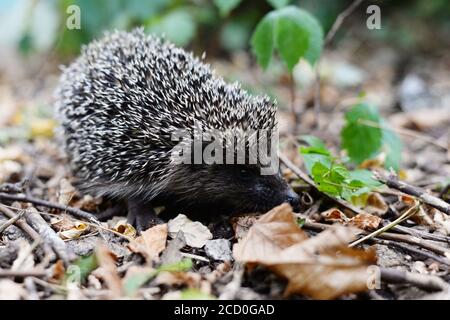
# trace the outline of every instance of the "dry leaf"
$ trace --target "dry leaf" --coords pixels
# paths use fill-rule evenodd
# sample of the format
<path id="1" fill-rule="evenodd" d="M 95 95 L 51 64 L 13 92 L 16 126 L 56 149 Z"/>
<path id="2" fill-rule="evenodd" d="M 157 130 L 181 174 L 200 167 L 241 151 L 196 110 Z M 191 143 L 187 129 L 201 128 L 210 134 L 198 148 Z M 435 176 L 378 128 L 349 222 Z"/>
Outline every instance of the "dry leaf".
<path id="1" fill-rule="evenodd" d="M 336 208 L 332 208 L 320 213 L 320 214 L 322 218 L 324 218 L 325 221 L 332 222 L 338 222 L 342 224 L 347 222 L 350 220 L 349 219 L 343 212 Z"/>
<path id="2" fill-rule="evenodd" d="M 325 231 L 314 237 L 310 238 L 296 225 L 294 213 L 289 205 L 283 204 L 273 209 L 261 217 L 251 228 L 246 237 L 236 244 L 233 249 L 234 258 L 238 261 L 246 263 L 258 263 L 266 266 L 278 274 L 288 279 L 289 283 L 285 294 L 298 293 L 305 294 L 317 299 L 331 299 L 346 293 L 361 291 L 367 289 L 367 281 L 369 277 L 367 267 L 376 262 L 375 250 L 371 249 L 366 251 L 348 248 L 348 244 L 359 231 L 354 229 L 341 226 Z"/>
<path id="3" fill-rule="evenodd" d="M 113 230 L 119 233 L 131 238 L 135 238 L 137 233 L 136 229 L 130 224 L 128 223 L 126 219 L 122 219 L 117 222 L 113 228 Z"/>
<path id="4" fill-rule="evenodd" d="M 60 181 L 59 188 L 58 203 L 62 204 L 63 205 L 71 205 L 71 203 L 73 199 L 76 195 L 77 194 L 76 190 L 72 185 L 67 179 L 63 179 Z"/>
<path id="5" fill-rule="evenodd" d="M 360 213 L 354 217 L 349 220 L 348 224 L 356 227 L 363 230 L 372 230 L 377 229 L 379 225 L 382 220 L 380 217 L 366 213 Z"/>
<path id="6" fill-rule="evenodd" d="M 80 221 L 76 221 L 70 229 L 58 232 L 58 235 L 64 240 L 70 240 L 79 238 L 79 237 L 89 229 L 89 225 L 85 223 Z"/>
<path id="7" fill-rule="evenodd" d="M 118 274 L 116 266 L 115 255 L 103 244 L 101 243 L 97 246 L 95 251 L 99 266 L 99 268 L 95 270 L 95 274 L 103 279 L 110 291 L 111 298 L 118 298 L 122 296 L 122 286 L 121 279 Z"/>
<path id="8" fill-rule="evenodd" d="M 201 280 L 201 276 L 199 273 L 191 272 L 162 272 L 158 274 L 154 282 L 158 285 L 165 285 L 172 286 L 176 285 L 180 286 L 181 285 L 185 285 L 190 288 L 199 287 Z"/>
<path id="9" fill-rule="evenodd" d="M 231 220 L 232 226 L 234 230 L 236 240 L 242 239 L 245 236 L 252 225 L 258 220 L 258 216 L 252 215 L 248 215 L 244 216 L 240 216 L 234 217 Z"/>
<path id="10" fill-rule="evenodd" d="M 142 254 L 146 259 L 148 263 L 151 263 L 166 247 L 167 234 L 168 232 L 167 224 L 160 224 L 148 229 L 142 233 L 139 237 L 130 242 L 128 246 L 131 251 Z"/>
<path id="11" fill-rule="evenodd" d="M 184 215 L 180 214 L 175 218 L 168 222 L 168 227 L 169 235 L 173 238 L 175 238 L 178 232 L 182 231 L 186 240 L 186 244 L 192 247 L 198 248 L 202 248 L 208 240 L 212 239 L 213 235 L 206 226 L 197 221 L 193 222 Z"/>
<path id="12" fill-rule="evenodd" d="M 378 193 L 373 192 L 368 195 L 366 207 L 363 209 L 368 213 L 373 214 L 378 216 L 382 216 L 387 213 L 389 207 L 388 205 L 382 196 Z"/>

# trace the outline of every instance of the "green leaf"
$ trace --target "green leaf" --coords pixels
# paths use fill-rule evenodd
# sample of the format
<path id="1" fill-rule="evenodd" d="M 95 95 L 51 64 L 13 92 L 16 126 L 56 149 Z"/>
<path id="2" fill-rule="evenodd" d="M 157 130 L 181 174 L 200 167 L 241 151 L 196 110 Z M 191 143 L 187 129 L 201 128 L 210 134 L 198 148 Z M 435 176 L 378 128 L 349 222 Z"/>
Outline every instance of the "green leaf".
<path id="1" fill-rule="evenodd" d="M 228 15 L 231 11 L 239 5 L 242 0 L 214 0 L 214 4 L 219 8 L 220 15 L 223 17 Z"/>
<path id="2" fill-rule="evenodd" d="M 127 296 L 133 296 L 139 288 L 140 288 L 146 283 L 156 276 L 158 272 L 156 270 L 152 270 L 154 271 L 143 273 L 139 273 L 129 277 L 125 282 L 123 286 L 124 291 Z"/>
<path id="3" fill-rule="evenodd" d="M 306 222 L 306 219 L 304 218 L 297 218 L 297 224 L 300 228 L 304 228 L 303 227 Z"/>
<path id="4" fill-rule="evenodd" d="M 258 24 L 253 34 L 251 39 L 251 43 L 252 49 L 257 58 L 258 63 L 263 69 L 267 68 L 270 62 L 274 48 L 274 36 L 273 32 L 275 24 L 277 18 L 275 13 L 271 12 L 262 19 Z"/>
<path id="5" fill-rule="evenodd" d="M 141 273 L 136 274 L 128 278 L 124 284 L 124 288 L 125 292 L 128 296 L 133 296 L 136 291 L 145 284 L 161 272 L 185 272 L 191 269 L 193 264 L 191 259 L 187 258 L 183 258 L 180 262 L 169 264 L 162 265 L 153 271 Z"/>
<path id="6" fill-rule="evenodd" d="M 350 179 L 354 181 L 357 181 L 362 184 L 362 186 L 378 187 L 382 185 L 382 183 L 372 177 L 373 175 L 371 171 L 363 169 L 358 169 L 360 170 L 356 170 L 350 171 Z"/>
<path id="7" fill-rule="evenodd" d="M 349 111 L 345 114 L 346 123 L 341 132 L 341 136 L 342 142 L 341 147 L 346 150 L 351 160 L 357 163 L 360 163 L 376 154 L 380 149 L 382 142 L 382 132 L 380 128 L 370 126 L 360 123 L 361 120 L 373 122 L 379 125 L 380 121 L 380 117 L 376 108 L 366 103 L 360 103 L 356 105 Z"/>
<path id="8" fill-rule="evenodd" d="M 181 291 L 181 300 L 215 300 L 216 298 L 214 296 L 204 293 L 197 289 L 193 288 L 188 288 L 190 289 L 185 289 Z"/>
<path id="9" fill-rule="evenodd" d="M 171 272 L 182 272 L 189 271 L 192 267 L 193 264 L 191 259 L 187 258 L 185 258 L 180 261 L 181 262 L 170 264 L 161 265 L 161 266 L 157 268 L 158 272 L 166 271 Z"/>
<path id="10" fill-rule="evenodd" d="M 289 4 L 290 0 L 268 0 L 266 1 L 274 7 L 274 8 L 278 9 L 283 7 Z"/>
<path id="11" fill-rule="evenodd" d="M 66 283 L 72 279 L 77 281 L 84 282 L 90 273 L 98 267 L 97 259 L 95 254 L 89 254 L 91 255 L 80 257 L 67 269 L 63 279 L 63 283 Z"/>
<path id="12" fill-rule="evenodd" d="M 320 55 L 323 43 L 323 32 L 321 26 L 314 17 L 307 12 L 294 6 L 288 6 L 268 13 L 259 23 L 256 28 L 251 40 L 252 49 L 256 56 L 259 63 L 265 70 L 270 62 L 273 51 L 276 48 L 282 60 L 287 66 L 291 73 L 293 68 L 298 62 L 300 58 L 305 58 L 310 64 L 314 64 Z"/>
<path id="13" fill-rule="evenodd" d="M 400 170 L 401 156 L 403 146 L 402 142 L 398 135 L 393 131 L 387 128 L 386 127 L 385 120 L 381 122 L 383 128 L 382 133 L 382 140 L 383 148 L 386 153 L 385 167 L 388 169 L 392 168 L 396 171 Z"/>
<path id="14" fill-rule="evenodd" d="M 306 142 L 309 146 L 314 147 L 320 149 L 327 150 L 326 146 L 322 140 L 315 136 L 309 135 L 304 135 L 300 136 L 300 139 Z"/>

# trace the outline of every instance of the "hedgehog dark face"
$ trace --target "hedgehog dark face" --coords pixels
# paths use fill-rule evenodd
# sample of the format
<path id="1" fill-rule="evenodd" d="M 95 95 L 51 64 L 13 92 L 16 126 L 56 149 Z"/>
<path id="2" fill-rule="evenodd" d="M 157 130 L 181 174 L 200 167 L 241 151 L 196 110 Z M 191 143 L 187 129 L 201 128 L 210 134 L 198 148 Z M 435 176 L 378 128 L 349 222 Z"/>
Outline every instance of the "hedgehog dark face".
<path id="1" fill-rule="evenodd" d="M 282 178 L 280 174 L 268 175 L 261 175 L 259 166 L 243 165 L 180 165 L 173 172 L 166 190 L 169 194 L 169 198 L 181 208 L 190 208 L 194 210 L 208 209 L 212 211 L 217 211 L 230 214 L 256 212 L 264 212 L 282 203 L 287 202 L 291 204 L 295 210 L 299 210 L 299 197 Z"/>

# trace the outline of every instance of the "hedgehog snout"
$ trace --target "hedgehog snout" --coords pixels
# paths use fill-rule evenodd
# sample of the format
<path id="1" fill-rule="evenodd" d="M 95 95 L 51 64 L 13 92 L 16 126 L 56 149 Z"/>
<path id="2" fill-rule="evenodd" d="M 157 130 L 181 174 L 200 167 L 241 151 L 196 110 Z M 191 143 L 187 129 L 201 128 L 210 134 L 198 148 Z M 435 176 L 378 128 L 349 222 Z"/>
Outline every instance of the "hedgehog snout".
<path id="1" fill-rule="evenodd" d="M 291 189 L 289 189 L 286 196 L 286 200 L 285 202 L 289 203 L 292 207 L 294 212 L 299 212 L 300 210 L 300 198 L 296 192 L 295 192 Z"/>

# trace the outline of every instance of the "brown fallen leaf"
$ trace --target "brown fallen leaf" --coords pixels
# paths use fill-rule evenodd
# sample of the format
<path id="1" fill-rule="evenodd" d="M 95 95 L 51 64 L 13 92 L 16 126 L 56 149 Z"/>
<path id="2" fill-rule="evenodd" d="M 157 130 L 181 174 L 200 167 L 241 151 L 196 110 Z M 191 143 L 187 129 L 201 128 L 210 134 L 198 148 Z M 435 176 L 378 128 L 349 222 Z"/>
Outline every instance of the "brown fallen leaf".
<path id="1" fill-rule="evenodd" d="M 110 296 L 112 299 L 121 297 L 123 295 L 122 288 L 122 283 L 116 267 L 116 257 L 104 244 L 100 243 L 95 250 L 96 255 L 99 266 L 99 268 L 95 270 L 95 275 L 103 279 L 110 291 Z"/>
<path id="2" fill-rule="evenodd" d="M 185 285 L 191 288 L 198 288 L 200 285 L 202 279 L 200 273 L 190 272 L 160 272 L 155 279 L 155 284 L 160 285 L 176 286 Z"/>
<path id="3" fill-rule="evenodd" d="M 168 232 L 167 224 L 160 224 L 146 230 L 138 237 L 129 243 L 128 248 L 133 252 L 142 254 L 146 259 L 149 264 L 165 249 Z"/>
<path id="4" fill-rule="evenodd" d="M 237 239 L 241 239 L 245 236 L 252 225 L 258 220 L 258 216 L 252 215 L 247 215 L 245 216 L 238 216 L 231 218 L 231 223 L 234 230 L 236 240 Z"/>
<path id="5" fill-rule="evenodd" d="M 340 210 L 336 208 L 332 208 L 320 213 L 320 215 L 325 221 L 332 222 L 338 222 L 343 224 L 349 221 L 349 218 Z"/>
<path id="6" fill-rule="evenodd" d="M 317 299 L 331 299 L 346 293 L 356 292 L 366 290 L 369 276 L 366 268 L 377 261 L 374 248 L 365 251 L 348 247 L 348 243 L 359 233 L 357 229 L 340 226 L 322 232 L 315 237 L 309 238 L 304 231 L 297 226 L 294 213 L 288 204 L 282 204 L 262 216 L 250 229 L 246 236 L 234 246 L 233 253 L 235 260 L 245 263 L 254 263 L 264 265 L 278 274 L 288 279 L 288 285 L 284 294 L 301 293 Z"/>
<path id="7" fill-rule="evenodd" d="M 137 233 L 136 229 L 130 224 L 128 223 L 126 219 L 121 219 L 123 220 L 119 220 L 112 229 L 117 232 L 126 236 L 130 238 L 135 238 Z"/>
<path id="8" fill-rule="evenodd" d="M 360 213 L 348 221 L 348 225 L 351 225 L 357 228 L 364 230 L 373 230 L 377 229 L 379 225 L 382 220 L 380 217 L 367 213 Z"/>
<path id="9" fill-rule="evenodd" d="M 212 240 L 213 236 L 209 229 L 204 225 L 197 221 L 192 221 L 183 214 L 179 214 L 178 216 L 173 219 L 169 220 L 168 225 L 168 229 L 169 235 L 173 238 L 175 238 L 179 231 L 183 232 L 187 245 L 196 248 L 200 248 L 204 246 L 208 240 Z"/>
<path id="10" fill-rule="evenodd" d="M 387 213 L 389 207 L 385 200 L 384 199 L 379 193 L 373 192 L 368 194 L 367 203 L 364 209 L 367 213 L 373 214 L 378 216 L 382 216 Z"/>

